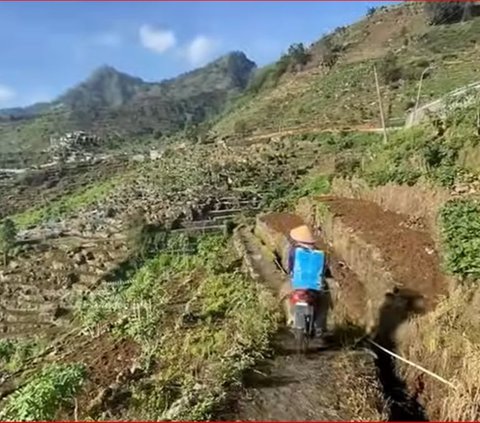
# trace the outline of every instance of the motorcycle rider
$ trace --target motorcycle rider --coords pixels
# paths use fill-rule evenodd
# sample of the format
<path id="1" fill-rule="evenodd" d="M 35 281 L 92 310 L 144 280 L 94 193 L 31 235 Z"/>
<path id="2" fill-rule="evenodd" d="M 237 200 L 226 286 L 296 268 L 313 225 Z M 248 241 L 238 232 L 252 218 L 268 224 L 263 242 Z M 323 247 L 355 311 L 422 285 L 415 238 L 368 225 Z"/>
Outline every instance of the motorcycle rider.
<path id="1" fill-rule="evenodd" d="M 323 266 L 323 268 L 311 269 L 307 272 L 302 272 L 301 263 L 296 264 L 295 261 L 299 249 L 324 253 L 323 251 L 316 249 L 316 242 L 309 228 L 305 224 L 295 228 L 290 231 L 290 242 L 288 254 L 288 272 L 291 277 L 292 288 L 295 279 L 295 289 L 307 289 L 315 297 L 314 304 L 316 317 L 315 322 L 317 336 L 320 337 L 326 332 L 327 315 L 329 304 L 325 280 L 326 275 L 329 270 L 325 260 L 314 266 Z M 312 276 L 316 279 L 312 281 Z"/>

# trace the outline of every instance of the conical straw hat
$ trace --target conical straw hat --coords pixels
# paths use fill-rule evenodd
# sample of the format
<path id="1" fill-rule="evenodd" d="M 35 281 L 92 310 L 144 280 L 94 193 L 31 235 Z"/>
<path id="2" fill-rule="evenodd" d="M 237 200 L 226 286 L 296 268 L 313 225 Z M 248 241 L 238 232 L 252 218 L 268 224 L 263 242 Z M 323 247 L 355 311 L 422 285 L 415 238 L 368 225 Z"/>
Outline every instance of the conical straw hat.
<path id="1" fill-rule="evenodd" d="M 310 230 L 306 225 L 302 225 L 291 230 L 290 233 L 291 238 L 295 241 L 302 243 L 312 243 L 316 242 Z"/>

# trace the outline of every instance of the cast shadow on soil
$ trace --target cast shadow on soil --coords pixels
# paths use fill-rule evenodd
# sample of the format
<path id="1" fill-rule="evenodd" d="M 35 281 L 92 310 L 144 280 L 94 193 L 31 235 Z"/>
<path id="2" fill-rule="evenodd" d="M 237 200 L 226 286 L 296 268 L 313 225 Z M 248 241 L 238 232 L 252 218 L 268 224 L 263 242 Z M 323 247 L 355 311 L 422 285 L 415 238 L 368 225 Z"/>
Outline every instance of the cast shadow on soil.
<path id="1" fill-rule="evenodd" d="M 427 421 L 425 411 L 417 401 L 417 397 L 409 395 L 407 385 L 397 374 L 393 357 L 368 342 L 368 338 L 364 328 L 350 324 L 336 326 L 320 341 L 313 340 L 304 359 L 312 358 L 323 352 L 330 352 L 342 350 L 356 350 L 364 348 L 374 351 L 376 357 L 375 361 L 385 400 L 390 406 L 390 421 Z M 410 291 L 395 289 L 393 293 L 386 294 L 384 302 L 379 311 L 379 322 L 374 339 L 378 344 L 395 353 L 396 349 L 395 335 L 398 329 L 405 321 L 413 315 L 424 311 L 424 305 L 422 297 Z M 298 354 L 295 346 L 293 334 L 285 327 L 278 334 L 273 346 L 276 355 L 291 356 Z"/>
<path id="2" fill-rule="evenodd" d="M 394 358 L 390 355 L 372 345 L 373 351 L 377 354 L 376 364 L 379 371 L 379 377 L 383 388 L 385 399 L 390 403 L 390 421 L 428 421 L 425 411 L 421 405 L 417 402 L 417 398 L 408 394 L 408 389 L 406 383 L 398 375 L 396 371 Z M 387 293 L 384 302 L 379 311 L 379 322 L 374 340 L 380 345 L 389 350 L 395 353 L 397 347 L 395 337 L 397 331 L 401 324 L 413 315 L 424 312 L 424 299 L 419 295 L 411 291 L 395 289 L 393 293 Z"/>

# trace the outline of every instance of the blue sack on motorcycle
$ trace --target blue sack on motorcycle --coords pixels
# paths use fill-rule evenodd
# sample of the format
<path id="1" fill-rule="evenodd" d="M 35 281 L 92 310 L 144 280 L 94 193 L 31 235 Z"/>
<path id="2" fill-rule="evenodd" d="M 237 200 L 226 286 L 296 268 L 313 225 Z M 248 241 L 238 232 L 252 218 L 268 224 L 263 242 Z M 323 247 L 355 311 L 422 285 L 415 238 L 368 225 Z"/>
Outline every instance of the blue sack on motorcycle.
<path id="1" fill-rule="evenodd" d="M 323 251 L 314 250 L 298 247 L 295 250 L 295 255 L 293 272 L 292 287 L 293 290 L 301 289 L 308 290 L 315 290 L 317 291 L 323 289 L 324 281 L 324 272 L 326 257 Z"/>

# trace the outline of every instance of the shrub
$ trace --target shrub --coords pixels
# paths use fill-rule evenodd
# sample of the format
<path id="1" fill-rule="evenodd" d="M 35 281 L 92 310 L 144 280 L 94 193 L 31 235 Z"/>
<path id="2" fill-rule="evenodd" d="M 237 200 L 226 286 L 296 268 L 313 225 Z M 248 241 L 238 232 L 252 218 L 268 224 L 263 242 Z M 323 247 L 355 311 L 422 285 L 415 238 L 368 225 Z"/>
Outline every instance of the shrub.
<path id="1" fill-rule="evenodd" d="M 303 44 L 304 43 L 296 43 L 298 44 L 293 44 L 289 47 L 288 51 L 288 55 L 290 58 L 291 62 L 295 65 L 299 65 L 303 66 L 304 65 L 309 61 L 310 57 Z"/>
<path id="2" fill-rule="evenodd" d="M 453 1 L 439 2 L 432 2 L 430 1 L 425 3 L 424 8 L 424 13 L 428 24 L 433 25 L 451 24 L 461 21 L 464 15 L 466 8 L 466 2 L 457 2 Z"/>
<path id="3" fill-rule="evenodd" d="M 370 172 L 365 175 L 365 178 L 368 183 L 373 186 L 378 186 L 385 185 L 390 182 L 396 183 L 401 185 L 405 184 L 409 186 L 413 186 L 419 179 L 422 175 L 421 171 L 416 169 L 392 166 Z"/>
<path id="4" fill-rule="evenodd" d="M 59 365 L 55 364 L 47 367 L 30 379 L 27 384 L 15 392 L 9 397 L 0 413 L 0 419 L 12 421 L 50 421 L 54 419 L 56 413 L 61 405 L 67 403 L 72 399 L 84 380 L 85 374 L 85 370 L 83 366 L 78 364 L 70 365 Z"/>
<path id="5" fill-rule="evenodd" d="M 448 166 L 444 165 L 446 166 L 441 166 L 437 168 L 430 172 L 430 175 L 433 180 L 437 182 L 442 186 L 448 188 L 452 188 L 457 178 L 458 172 L 459 174 L 459 169 L 455 166 Z"/>
<path id="6" fill-rule="evenodd" d="M 464 277 L 470 276 L 476 278 L 480 277 L 480 238 L 478 235 L 480 232 L 480 205 L 477 201 L 466 199 L 459 200 L 451 200 L 443 207 L 440 213 L 442 236 L 443 243 L 445 251 L 445 264 L 448 270 L 452 273 L 459 276 Z"/>
<path id="7" fill-rule="evenodd" d="M 371 17 L 372 16 L 376 13 L 377 9 L 376 7 L 369 7 L 367 10 L 367 17 Z"/>
<path id="8" fill-rule="evenodd" d="M 4 265 L 7 266 L 8 255 L 10 251 L 15 245 L 16 241 L 17 231 L 15 224 L 13 221 L 7 218 L 2 223 L 0 226 L 0 250 L 2 251 L 4 259 Z"/>
<path id="9" fill-rule="evenodd" d="M 316 44 L 316 49 L 320 57 L 322 64 L 328 68 L 333 67 L 337 61 L 338 57 L 338 53 L 341 51 L 341 47 L 334 44 L 331 39 L 331 36 L 325 36 Z"/>
<path id="10" fill-rule="evenodd" d="M 0 341 L 0 364 L 4 370 L 11 371 L 15 371 L 33 357 L 34 357 L 40 352 L 41 352 L 45 345 L 37 340 L 12 340 L 4 339 Z"/>
<path id="11" fill-rule="evenodd" d="M 361 160 L 356 157 L 346 157 L 344 156 L 337 159 L 335 163 L 335 174 L 345 178 L 350 178 L 355 175 L 357 171 L 361 168 Z"/>
<path id="12" fill-rule="evenodd" d="M 247 123 L 243 120 L 237 120 L 234 124 L 234 130 L 235 134 L 242 136 L 246 136 L 248 132 L 248 130 Z"/>

